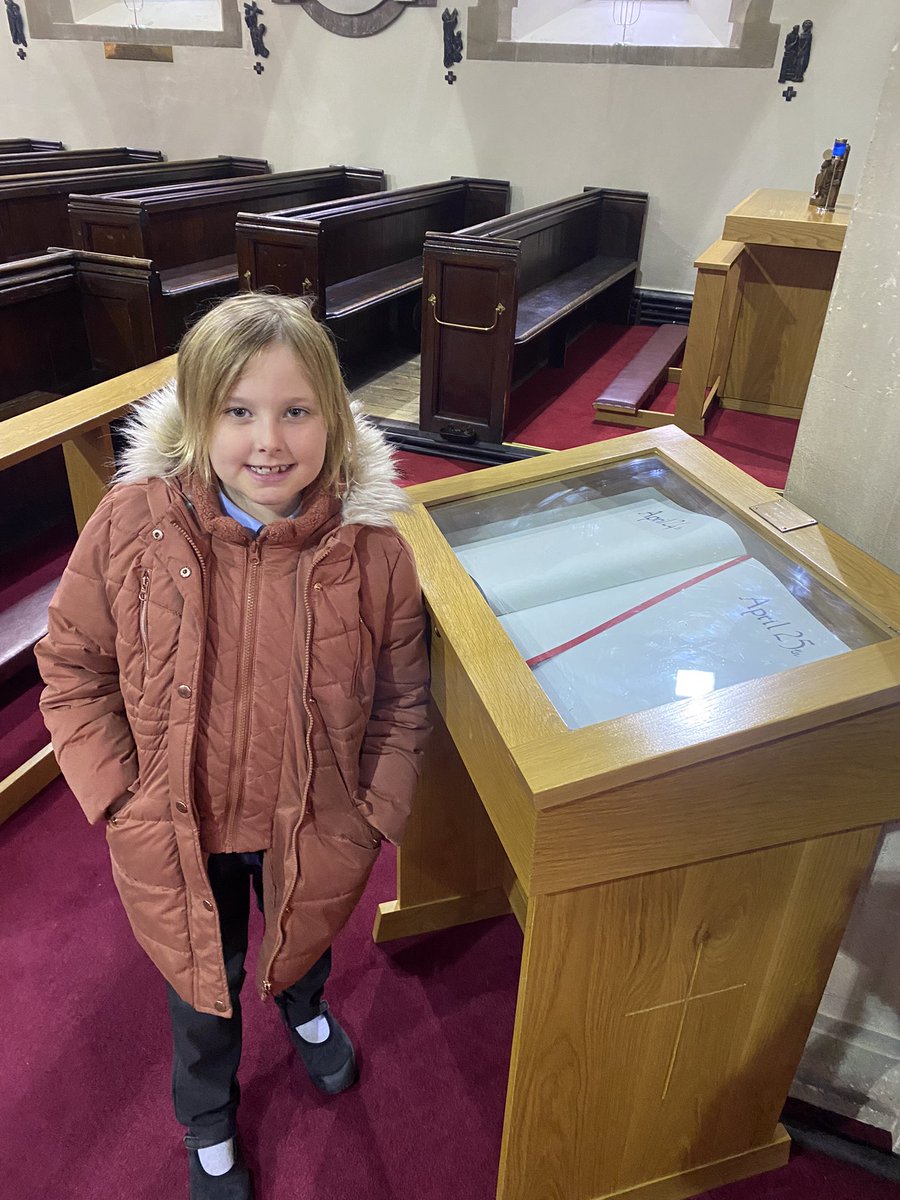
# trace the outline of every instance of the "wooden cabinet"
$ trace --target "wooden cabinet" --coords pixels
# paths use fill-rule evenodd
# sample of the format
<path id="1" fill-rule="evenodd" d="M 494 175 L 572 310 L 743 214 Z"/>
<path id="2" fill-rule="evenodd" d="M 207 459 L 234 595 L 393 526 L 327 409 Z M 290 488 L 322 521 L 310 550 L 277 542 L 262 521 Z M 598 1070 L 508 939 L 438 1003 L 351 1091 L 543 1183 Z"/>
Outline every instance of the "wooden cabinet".
<path id="1" fill-rule="evenodd" d="M 415 554 L 431 619 L 435 734 L 426 752 L 418 806 L 399 856 L 397 899 L 380 907 L 376 940 L 433 930 L 513 910 L 524 929 L 524 944 L 497 1190 L 498 1200 L 680 1200 L 785 1163 L 790 1145 L 778 1117 L 881 824 L 900 817 L 900 588 L 897 576 L 818 524 L 781 533 L 753 509 L 775 495 L 674 427 L 668 427 L 410 488 L 414 508 L 401 522 Z M 567 681 L 562 661 L 591 648 Z"/>

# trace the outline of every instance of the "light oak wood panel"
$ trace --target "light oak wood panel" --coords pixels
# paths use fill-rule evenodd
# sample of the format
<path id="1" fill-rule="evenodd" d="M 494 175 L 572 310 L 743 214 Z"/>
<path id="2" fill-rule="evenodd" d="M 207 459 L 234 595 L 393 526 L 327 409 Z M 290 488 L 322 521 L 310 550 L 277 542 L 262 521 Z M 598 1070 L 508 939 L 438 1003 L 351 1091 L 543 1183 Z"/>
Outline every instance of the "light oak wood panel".
<path id="1" fill-rule="evenodd" d="M 833 213 L 821 213 L 809 204 L 809 193 L 777 189 L 758 189 L 726 215 L 722 238 L 753 244 L 840 251 L 845 236 L 853 201 L 853 196 L 845 196 Z"/>
<path id="2" fill-rule="evenodd" d="M 48 744 L 10 774 L 0 781 L 0 825 L 4 822 L 33 797 L 59 775 L 59 769 L 51 746 Z"/>
<path id="3" fill-rule="evenodd" d="M 705 430 L 704 417 L 714 394 L 711 390 L 722 376 L 723 364 L 727 363 L 734 335 L 742 274 L 744 246 L 739 243 L 720 241 L 715 243 L 696 262 L 698 273 L 674 417 L 678 425 L 687 432 L 702 435 Z"/>
<path id="4" fill-rule="evenodd" d="M 398 855 L 398 899 L 402 908 L 503 888 L 508 864 L 493 827 L 436 705 L 432 701 L 429 712 L 433 730 L 418 786 L 417 800 Z"/>
<path id="5" fill-rule="evenodd" d="M 529 889 L 534 846 L 534 805 L 512 754 L 490 719 L 489 710 L 470 682 L 460 660 L 439 633 L 432 642 L 432 693 L 462 760 L 472 780 L 515 874 L 526 893 Z M 495 681 L 495 691 L 502 691 L 503 679 L 501 675 Z"/>
<path id="6" fill-rule="evenodd" d="M 900 778 L 900 713 L 896 706 L 715 759 L 542 811 L 538 817 L 530 889 L 532 895 L 558 891 L 702 860 L 747 852 L 775 843 L 797 842 L 848 828 L 847 796 L 853 796 L 853 826 L 876 827 L 895 818 L 898 797 L 884 781 Z"/>
<path id="7" fill-rule="evenodd" d="M 787 846 L 530 901 L 498 1185 L 498 1200 L 584 1200 L 595 1197 L 684 1197 L 784 1161 L 788 1149 L 776 1122 L 791 1073 L 799 1058 L 851 901 L 874 844 L 874 835 L 847 834 L 802 846 Z M 786 993 L 798 983 L 797 958 L 809 972 L 785 1008 Z M 821 904 L 822 879 L 829 880 L 829 894 Z M 768 1048 L 780 1056 L 774 1072 Z M 717 1162 L 706 1161 L 714 1145 Z"/>
<path id="8" fill-rule="evenodd" d="M 838 252 L 776 246 L 751 246 L 744 257 L 741 304 L 723 388 L 724 395 L 757 404 L 775 404 L 782 408 L 800 409 L 804 401 L 823 326 L 839 257 Z"/>
<path id="9" fill-rule="evenodd" d="M 109 480 L 114 469 L 114 454 L 109 425 L 103 425 L 65 441 L 63 445 L 64 456 L 73 510 L 78 531 L 82 530 L 107 491 Z"/>

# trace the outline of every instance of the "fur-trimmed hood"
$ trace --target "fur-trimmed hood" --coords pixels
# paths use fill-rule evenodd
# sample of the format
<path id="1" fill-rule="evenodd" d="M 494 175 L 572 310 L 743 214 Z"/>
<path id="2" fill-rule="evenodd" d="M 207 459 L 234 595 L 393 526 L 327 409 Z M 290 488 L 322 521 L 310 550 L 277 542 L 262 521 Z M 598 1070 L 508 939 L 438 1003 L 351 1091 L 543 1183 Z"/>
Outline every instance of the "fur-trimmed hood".
<path id="1" fill-rule="evenodd" d="M 395 481 L 396 473 L 392 453 L 382 434 L 368 419 L 357 402 L 350 402 L 356 427 L 358 451 L 356 467 L 341 506 L 341 525 L 392 526 L 394 514 L 407 510 L 408 502 L 401 487 Z M 121 427 L 125 443 L 113 482 L 125 484 L 148 478 L 173 476 L 178 468 L 164 447 L 178 443 L 182 420 L 175 380 L 137 402 Z"/>

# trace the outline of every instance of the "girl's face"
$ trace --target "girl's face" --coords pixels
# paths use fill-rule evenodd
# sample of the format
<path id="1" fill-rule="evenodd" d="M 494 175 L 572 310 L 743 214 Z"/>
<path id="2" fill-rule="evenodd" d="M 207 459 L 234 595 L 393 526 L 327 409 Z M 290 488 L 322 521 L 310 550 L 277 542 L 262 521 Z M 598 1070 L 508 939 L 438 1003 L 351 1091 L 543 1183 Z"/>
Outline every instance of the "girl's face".
<path id="1" fill-rule="evenodd" d="M 292 514 L 298 508 L 301 492 L 317 478 L 322 469 L 326 452 L 327 430 L 321 407 L 302 363 L 290 346 L 274 342 L 253 357 L 236 383 L 217 418 L 209 447 L 210 464 L 226 495 L 239 507 L 265 524 Z"/>

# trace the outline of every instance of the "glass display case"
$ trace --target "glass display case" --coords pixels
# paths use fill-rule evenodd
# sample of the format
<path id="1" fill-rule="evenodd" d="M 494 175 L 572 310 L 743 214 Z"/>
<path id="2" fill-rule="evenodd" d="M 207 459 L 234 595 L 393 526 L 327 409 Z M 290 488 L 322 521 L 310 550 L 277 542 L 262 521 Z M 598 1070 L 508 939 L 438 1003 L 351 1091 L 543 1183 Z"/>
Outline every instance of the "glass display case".
<path id="1" fill-rule="evenodd" d="M 790 558 L 655 456 L 645 455 L 583 474 L 431 506 L 430 515 L 568 727 L 577 728 L 824 659 L 886 638 L 889 634 L 819 582 L 809 570 Z"/>

